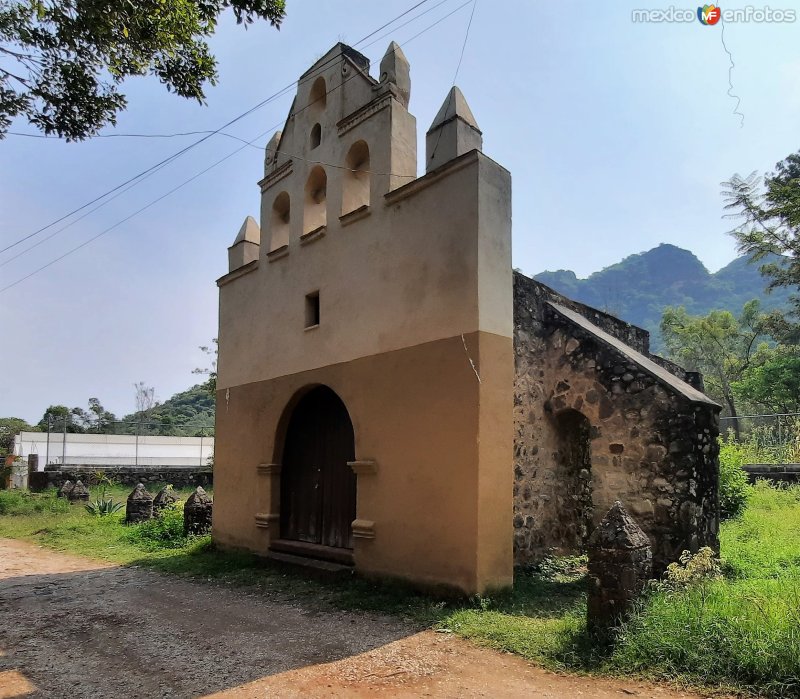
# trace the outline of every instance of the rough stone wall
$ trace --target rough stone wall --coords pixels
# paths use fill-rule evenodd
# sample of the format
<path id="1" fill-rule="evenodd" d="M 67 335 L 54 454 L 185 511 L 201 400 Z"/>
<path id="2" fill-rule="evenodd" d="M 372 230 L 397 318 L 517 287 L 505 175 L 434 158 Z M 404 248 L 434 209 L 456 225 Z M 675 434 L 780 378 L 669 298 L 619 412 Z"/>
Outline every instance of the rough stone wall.
<path id="1" fill-rule="evenodd" d="M 584 549 L 587 537 L 616 500 L 620 500 L 651 539 L 656 576 L 685 549 L 696 550 L 704 544 L 718 549 L 718 443 L 718 407 L 688 399 L 618 350 L 551 310 L 548 300 L 566 306 L 645 355 L 650 343 L 645 331 L 571 301 L 517 273 L 514 280 L 515 410 L 514 552 L 517 565 L 533 562 L 550 552 L 569 553 Z"/>
<path id="2" fill-rule="evenodd" d="M 137 467 L 69 466 L 65 467 L 48 465 L 43 472 L 37 472 L 35 480 L 37 490 L 49 487 L 59 488 L 68 480 L 74 482 L 80 478 L 85 483 L 93 483 L 93 474 L 102 471 L 121 485 L 135 485 L 141 482 L 146 484 L 159 483 L 167 483 L 180 488 L 201 485 L 211 485 L 213 480 L 213 472 L 207 469 L 163 467 L 153 466 Z"/>

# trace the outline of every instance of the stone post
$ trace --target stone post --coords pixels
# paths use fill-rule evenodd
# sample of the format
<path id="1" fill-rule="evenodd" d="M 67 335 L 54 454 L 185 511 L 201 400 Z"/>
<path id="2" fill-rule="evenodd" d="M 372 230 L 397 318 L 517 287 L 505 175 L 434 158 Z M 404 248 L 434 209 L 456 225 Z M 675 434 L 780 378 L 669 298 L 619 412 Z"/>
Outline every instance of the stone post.
<path id="1" fill-rule="evenodd" d="M 75 484 L 67 494 L 67 496 L 70 502 L 82 501 L 86 503 L 89 499 L 90 494 L 88 488 L 83 484 L 81 480 L 77 480 Z"/>
<path id="2" fill-rule="evenodd" d="M 27 459 L 28 469 L 29 476 L 30 474 L 38 471 L 38 464 L 39 460 L 37 455 L 39 454 L 33 453 L 28 455 Z"/>
<path id="3" fill-rule="evenodd" d="M 138 483 L 127 499 L 125 522 L 128 524 L 142 522 L 153 518 L 153 496 L 147 491 L 142 483 Z"/>
<path id="4" fill-rule="evenodd" d="M 171 485 L 167 485 L 158 492 L 153 500 L 153 515 L 158 516 L 162 510 L 169 507 L 177 502 L 178 498 Z"/>
<path id="5" fill-rule="evenodd" d="M 587 606 L 588 629 L 602 636 L 612 631 L 629 613 L 636 598 L 640 595 L 652 573 L 652 552 L 649 539 L 635 521 L 628 515 L 621 502 L 616 501 L 590 537 L 588 543 L 589 588 Z"/>
<path id="6" fill-rule="evenodd" d="M 62 485 L 57 492 L 57 497 L 68 498 L 70 491 L 74 488 L 74 484 L 70 480 L 66 480 Z"/>
<path id="7" fill-rule="evenodd" d="M 207 532 L 211 529 L 213 501 L 208 495 L 202 487 L 198 486 L 186 501 L 184 508 L 184 532 L 186 535 L 191 534 L 202 534 Z"/>

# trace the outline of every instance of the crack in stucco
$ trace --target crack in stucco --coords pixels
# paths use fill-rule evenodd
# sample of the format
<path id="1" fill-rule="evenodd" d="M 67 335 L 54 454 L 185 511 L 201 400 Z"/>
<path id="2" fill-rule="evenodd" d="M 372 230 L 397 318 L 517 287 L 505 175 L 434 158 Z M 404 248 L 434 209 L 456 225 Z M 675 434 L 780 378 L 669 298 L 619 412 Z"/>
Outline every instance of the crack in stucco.
<path id="1" fill-rule="evenodd" d="M 480 385 L 482 381 L 475 364 L 469 353 L 466 342 L 464 334 L 462 332 L 461 337 L 462 341 L 467 358 L 477 379 Z"/>

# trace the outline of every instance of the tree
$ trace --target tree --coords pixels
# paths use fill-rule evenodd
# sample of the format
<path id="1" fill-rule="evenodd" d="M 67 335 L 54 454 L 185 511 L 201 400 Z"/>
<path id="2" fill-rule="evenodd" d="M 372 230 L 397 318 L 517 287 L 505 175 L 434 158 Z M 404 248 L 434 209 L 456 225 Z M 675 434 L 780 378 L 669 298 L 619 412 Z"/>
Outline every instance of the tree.
<path id="1" fill-rule="evenodd" d="M 69 408 L 63 405 L 52 405 L 48 407 L 38 425 L 42 431 L 47 431 L 49 426 L 52 431 L 65 431 L 69 433 L 81 433 L 85 432 L 85 416 L 84 411 L 80 408 Z"/>
<path id="2" fill-rule="evenodd" d="M 771 346 L 763 345 L 753 356 L 750 363 L 743 371 L 739 380 L 733 383 L 733 391 L 739 400 L 750 404 L 765 412 L 772 413 L 800 413 L 800 345 L 783 345 Z"/>
<path id="3" fill-rule="evenodd" d="M 95 135 L 105 124 L 116 124 L 116 115 L 128 105 L 125 95 L 120 92 L 121 83 L 129 76 L 155 75 L 172 93 L 204 103 L 206 86 L 217 82 L 216 61 L 206 40 L 215 33 L 219 14 L 231 7 L 238 23 L 250 24 L 257 19 L 265 19 L 278 29 L 285 14 L 285 0 L 139 0 L 133 3 L 126 0 L 4 0 L 0 5 L 0 111 L 0 139 L 4 136 L 13 118 L 21 115 L 46 134 L 56 134 L 69 140 L 79 140 Z"/>
<path id="4" fill-rule="evenodd" d="M 729 180 L 722 183 L 726 210 L 731 212 L 728 217 L 740 219 L 742 223 L 732 232 L 738 243 L 739 250 L 751 256 L 754 261 L 762 261 L 770 255 L 780 255 L 779 261 L 771 261 L 761 266 L 761 271 L 769 280 L 768 289 L 800 287 L 800 151 L 777 163 L 775 172 L 766 175 L 761 186 L 756 171 L 745 177 L 736 174 Z M 800 297 L 794 296 L 795 315 L 800 314 Z M 795 326 L 795 336 L 799 332 Z"/>
<path id="5" fill-rule="evenodd" d="M 710 394 L 725 405 L 730 414 L 737 437 L 739 433 L 737 398 L 733 384 L 741 379 L 746 369 L 750 366 L 754 353 L 760 348 L 759 341 L 767 339 L 764 333 L 765 316 L 759 313 L 759 302 L 755 300 L 746 303 L 739 319 L 728 311 L 713 311 L 705 316 L 690 316 L 683 307 L 665 309 L 661 323 L 662 336 L 669 355 L 687 368 L 703 372 L 707 389 Z"/>
<path id="6" fill-rule="evenodd" d="M 207 355 L 210 366 L 203 368 L 196 368 L 192 370 L 193 374 L 207 375 L 208 379 L 205 386 L 212 396 L 215 396 L 216 391 L 217 369 L 218 343 L 218 338 L 212 338 L 211 346 L 200 346 L 199 348 L 203 353 Z"/>
<path id="7" fill-rule="evenodd" d="M 0 456 L 11 453 L 13 449 L 14 439 L 15 435 L 23 431 L 39 431 L 38 428 L 30 425 L 24 419 L 13 417 L 0 418 Z"/>
<path id="8" fill-rule="evenodd" d="M 155 389 L 146 385 L 142 380 L 140 382 L 133 384 L 135 389 L 135 398 L 136 412 L 140 420 L 149 417 L 151 411 L 157 404 L 155 397 Z"/>

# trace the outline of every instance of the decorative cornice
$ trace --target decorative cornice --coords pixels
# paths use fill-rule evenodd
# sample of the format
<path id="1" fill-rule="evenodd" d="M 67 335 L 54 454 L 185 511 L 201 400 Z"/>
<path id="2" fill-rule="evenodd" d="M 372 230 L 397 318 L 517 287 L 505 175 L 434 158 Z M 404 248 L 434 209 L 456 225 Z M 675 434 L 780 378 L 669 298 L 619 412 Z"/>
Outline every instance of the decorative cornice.
<path id="1" fill-rule="evenodd" d="M 216 283 L 218 287 L 223 286 L 246 274 L 255 270 L 258 268 L 259 260 L 256 259 L 238 268 L 219 278 Z"/>
<path id="2" fill-rule="evenodd" d="M 305 245 L 320 239 L 325 236 L 327 229 L 325 225 L 322 225 L 308 232 L 301 235 L 299 239 L 301 245 Z"/>
<path id="3" fill-rule="evenodd" d="M 264 529 L 270 529 L 271 524 L 279 522 L 279 515 L 275 514 L 257 513 L 254 518 L 257 528 Z"/>
<path id="4" fill-rule="evenodd" d="M 348 132 L 364 121 L 380 111 L 389 105 L 394 97 L 389 93 L 380 95 L 375 99 L 344 118 L 337 123 L 338 133 L 340 137 Z"/>
<path id="5" fill-rule="evenodd" d="M 363 539 L 375 539 L 375 524 L 373 521 L 360 519 L 357 519 L 352 522 L 352 534 L 354 538 Z"/>
<path id="6" fill-rule="evenodd" d="M 262 463 L 257 466 L 257 471 L 259 475 L 279 475 L 281 471 L 282 465 L 274 463 Z"/>
<path id="7" fill-rule="evenodd" d="M 377 474 L 377 463 L 372 460 L 357 460 L 355 461 L 347 462 L 347 464 L 357 476 Z"/>
<path id="8" fill-rule="evenodd" d="M 369 216 L 370 212 L 370 208 L 368 204 L 364 204 L 356 209 L 345 214 L 339 217 L 340 225 L 343 227 Z"/>
<path id="9" fill-rule="evenodd" d="M 289 159 L 274 171 L 258 182 L 258 185 L 263 193 L 270 188 L 277 182 L 291 174 L 292 172 L 293 161 Z"/>
<path id="10" fill-rule="evenodd" d="M 268 262 L 273 262 L 286 256 L 289 254 L 289 248 L 288 244 L 286 244 L 268 252 L 267 253 L 267 258 Z"/>

